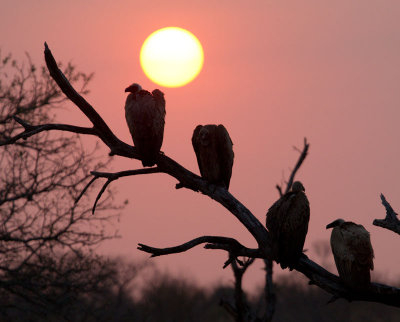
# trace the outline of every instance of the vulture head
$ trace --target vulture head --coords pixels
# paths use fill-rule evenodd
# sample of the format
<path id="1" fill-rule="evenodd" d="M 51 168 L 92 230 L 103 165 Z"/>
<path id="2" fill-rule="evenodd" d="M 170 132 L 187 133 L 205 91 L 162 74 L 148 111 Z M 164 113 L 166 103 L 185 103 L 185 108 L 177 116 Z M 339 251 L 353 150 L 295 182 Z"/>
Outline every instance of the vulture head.
<path id="1" fill-rule="evenodd" d="M 200 131 L 199 134 L 199 141 L 201 145 L 206 146 L 210 144 L 210 136 L 209 131 L 206 126 L 203 126 Z"/>
<path id="2" fill-rule="evenodd" d="M 333 228 L 340 225 L 346 221 L 342 219 L 337 219 L 326 226 L 326 229 Z"/>
<path id="3" fill-rule="evenodd" d="M 300 181 L 295 181 L 292 186 L 292 191 L 294 192 L 298 192 L 302 191 L 305 192 L 305 189 L 303 185 Z"/>
<path id="4" fill-rule="evenodd" d="M 139 84 L 135 83 L 133 83 L 133 84 L 126 88 L 125 91 L 126 92 L 135 93 L 133 94 L 140 92 L 138 91 L 142 90 L 142 88 Z"/>

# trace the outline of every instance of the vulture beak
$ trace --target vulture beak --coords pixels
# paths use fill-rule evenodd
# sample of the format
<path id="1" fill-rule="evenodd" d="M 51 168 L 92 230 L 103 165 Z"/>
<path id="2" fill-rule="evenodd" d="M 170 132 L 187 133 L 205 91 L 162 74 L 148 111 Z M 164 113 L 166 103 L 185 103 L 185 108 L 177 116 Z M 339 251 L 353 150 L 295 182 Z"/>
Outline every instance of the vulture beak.
<path id="1" fill-rule="evenodd" d="M 340 225 L 340 224 L 344 222 L 344 220 L 342 219 L 337 219 L 326 226 L 326 229 L 333 228 Z"/>
<path id="2" fill-rule="evenodd" d="M 333 228 L 335 226 L 335 222 L 333 222 L 331 223 L 327 225 L 326 224 L 326 229 Z"/>

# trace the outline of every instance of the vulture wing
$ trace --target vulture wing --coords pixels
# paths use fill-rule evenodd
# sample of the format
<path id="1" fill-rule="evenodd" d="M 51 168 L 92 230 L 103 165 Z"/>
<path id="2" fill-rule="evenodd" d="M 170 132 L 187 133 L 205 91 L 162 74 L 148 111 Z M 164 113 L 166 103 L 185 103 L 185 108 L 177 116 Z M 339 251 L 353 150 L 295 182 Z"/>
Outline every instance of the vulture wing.
<path id="1" fill-rule="evenodd" d="M 284 268 L 296 263 L 302 252 L 307 232 L 310 215 L 310 209 L 308 200 L 304 192 L 289 192 L 282 197 L 271 206 L 267 213 L 266 226 L 270 233 L 272 240 L 272 244 L 273 258 Z"/>
<path id="2" fill-rule="evenodd" d="M 204 172 L 203 163 L 202 159 L 201 154 L 202 147 L 200 142 L 199 137 L 200 132 L 203 127 L 202 125 L 198 125 L 195 129 L 192 136 L 192 145 L 196 155 L 197 161 L 199 168 L 201 176 L 205 177 L 204 176 Z"/>
<path id="3" fill-rule="evenodd" d="M 219 175 L 223 182 L 227 190 L 229 187 L 230 181 L 232 174 L 233 161 L 234 159 L 233 144 L 228 132 L 223 125 L 218 125 L 216 129 L 216 134 L 219 163 L 220 174 Z"/>
<path id="4" fill-rule="evenodd" d="M 270 234 L 272 243 L 272 256 L 275 261 L 279 264 L 279 245 L 280 235 L 282 220 L 282 216 L 284 216 L 282 210 L 282 206 L 285 201 L 285 195 L 279 199 L 268 209 L 266 217 L 266 226 Z"/>
<path id="5" fill-rule="evenodd" d="M 129 94 L 126 101 L 125 111 L 127 123 L 135 146 L 143 158 L 142 162 L 144 166 L 153 166 L 162 144 L 165 120 L 165 101 L 162 92 L 158 90 L 152 92 L 157 95 L 153 96 L 149 91 L 142 90 L 135 94 Z"/>
<path id="6" fill-rule="evenodd" d="M 310 215 L 310 209 L 308 200 L 304 192 L 300 191 L 291 194 L 282 207 L 284 214 L 282 218 L 280 238 L 279 237 L 281 264 L 282 268 L 294 265 L 298 260 L 302 253 L 307 232 L 308 232 L 308 226 Z"/>

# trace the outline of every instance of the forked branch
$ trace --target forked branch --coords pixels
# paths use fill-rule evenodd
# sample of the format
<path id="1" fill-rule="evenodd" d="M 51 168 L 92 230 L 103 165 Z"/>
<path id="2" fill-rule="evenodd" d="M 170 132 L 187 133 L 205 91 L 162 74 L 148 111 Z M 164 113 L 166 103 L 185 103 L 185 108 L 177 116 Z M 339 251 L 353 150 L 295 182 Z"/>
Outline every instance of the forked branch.
<path id="1" fill-rule="evenodd" d="M 277 189 L 280 196 L 281 198 L 284 194 L 288 193 L 294 181 L 294 178 L 297 172 L 300 168 L 303 162 L 307 156 L 309 148 L 309 143 L 308 143 L 306 138 L 304 138 L 304 144 L 303 149 L 300 154 L 299 158 L 294 168 L 291 172 L 291 174 L 287 183 L 286 188 L 283 193 L 282 188 L 280 185 L 276 185 L 276 189 Z M 300 151 L 299 149 L 295 147 L 296 150 Z"/>
<path id="2" fill-rule="evenodd" d="M 53 124 L 37 125 L 35 126 L 28 123 L 16 116 L 13 116 L 14 120 L 24 127 L 24 131 L 2 142 L 0 142 L 0 146 L 9 145 L 14 143 L 21 139 L 26 139 L 32 136 L 41 132 L 46 131 L 54 130 L 71 132 L 81 134 L 93 135 L 98 136 L 94 128 L 83 127 L 64 124 Z"/>
<path id="3" fill-rule="evenodd" d="M 383 194 L 380 195 L 382 203 L 386 210 L 386 217 L 383 219 L 375 219 L 372 224 L 392 231 L 398 234 L 400 234 L 400 221 L 397 216 L 399 215 L 394 211 L 389 202 L 388 202 Z"/>
<path id="4" fill-rule="evenodd" d="M 81 193 L 76 200 L 75 204 L 79 201 L 89 187 L 96 179 L 101 178 L 107 178 L 107 180 L 99 192 L 94 203 L 92 210 L 92 215 L 95 212 L 96 206 L 102 195 L 105 191 L 108 185 L 113 181 L 126 176 L 132 176 L 136 175 L 145 174 L 157 173 L 161 172 L 157 166 L 152 168 L 147 168 L 131 170 L 122 171 L 114 173 L 103 172 L 91 171 L 91 173 L 94 177 L 90 181 L 84 188 Z"/>

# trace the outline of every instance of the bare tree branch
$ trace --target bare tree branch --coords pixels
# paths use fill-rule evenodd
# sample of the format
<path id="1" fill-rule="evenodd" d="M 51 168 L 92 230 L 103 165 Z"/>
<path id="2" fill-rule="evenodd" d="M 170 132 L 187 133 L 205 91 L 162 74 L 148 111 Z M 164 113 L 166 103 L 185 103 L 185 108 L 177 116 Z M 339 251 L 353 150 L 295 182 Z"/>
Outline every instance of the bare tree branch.
<path id="1" fill-rule="evenodd" d="M 172 254 L 184 252 L 198 245 L 203 243 L 207 243 L 203 248 L 210 249 L 219 249 L 227 251 L 232 254 L 235 254 L 235 256 L 260 257 L 262 256 L 260 251 L 257 249 L 251 249 L 244 246 L 236 240 L 232 238 L 227 237 L 215 236 L 202 236 L 180 245 L 172 247 L 164 248 L 157 248 L 149 246 L 142 244 L 138 244 L 137 249 L 151 254 L 151 257 L 153 257 Z"/>
<path id="2" fill-rule="evenodd" d="M 304 138 L 304 146 L 302 151 L 301 152 L 298 148 L 294 147 L 295 149 L 296 150 L 300 152 L 300 155 L 298 160 L 293 170 L 292 171 L 286 186 L 284 193 L 282 193 L 282 187 L 277 184 L 276 187 L 279 193 L 280 197 L 289 192 L 294 180 L 294 178 L 297 172 L 301 166 L 306 157 L 308 153 L 309 145 L 306 138 Z"/>
<path id="3" fill-rule="evenodd" d="M 178 180 L 178 186 L 184 187 L 203 193 L 222 205 L 227 209 L 241 222 L 257 241 L 259 249 L 248 249 L 232 238 L 209 236 L 200 237 L 182 245 L 169 248 L 155 248 L 140 244 L 138 249 L 151 253 L 153 257 L 163 255 L 182 252 L 204 242 L 209 243 L 206 248 L 223 249 L 239 256 L 256 257 L 271 259 L 271 242 L 269 234 L 265 227 L 249 210 L 224 188 L 210 184 L 205 180 L 186 169 L 166 155 L 159 153 L 156 162 L 159 171 L 170 175 Z M 344 286 L 338 277 L 330 273 L 303 255 L 295 269 L 301 272 L 309 278 L 313 284 L 317 285 L 332 294 L 351 300 L 374 301 L 400 307 L 400 289 L 379 284 L 373 283 L 370 290 L 361 294 L 355 293 Z M 135 148 L 117 138 L 104 121 L 89 103 L 80 95 L 74 89 L 58 67 L 46 43 L 45 48 L 45 58 L 50 74 L 69 99 L 75 103 L 93 124 L 93 128 L 97 135 L 110 149 L 112 154 L 141 160 Z M 287 192 L 292 185 L 294 176 L 307 154 L 309 144 L 304 139 L 304 149 L 294 169 L 287 185 Z"/>
<path id="4" fill-rule="evenodd" d="M 111 154 L 123 155 L 129 157 L 139 158 L 135 148 L 130 146 L 118 139 L 100 116 L 90 104 L 75 90 L 59 68 L 46 42 L 44 51 L 46 63 L 51 76 L 56 82 L 65 95 L 83 112 L 92 123 L 96 131 L 98 136 L 105 144 L 111 148 Z"/>
<path id="5" fill-rule="evenodd" d="M 273 316 L 275 312 L 276 306 L 276 296 L 275 289 L 273 281 L 273 261 L 272 261 L 268 259 L 264 259 L 266 275 L 265 278 L 265 286 L 264 291 L 266 306 L 266 311 L 263 320 L 268 322 L 272 321 Z"/>
<path id="6" fill-rule="evenodd" d="M 331 294 L 340 298 L 343 298 L 349 301 L 360 301 L 377 302 L 396 307 L 400 307 L 400 288 L 398 288 L 377 283 L 372 283 L 369 289 L 362 292 L 358 292 L 349 289 L 342 284 L 341 279 L 337 276 L 329 272 L 314 262 L 310 260 L 307 256 L 303 254 L 295 268 L 298 271 L 302 273 L 310 279 L 310 284 L 316 285 Z"/>
<path id="7" fill-rule="evenodd" d="M 95 176 L 94 177 L 88 184 L 84 189 L 80 196 L 79 196 L 77 200 L 81 199 L 80 198 L 86 190 L 96 179 L 101 177 L 106 178 L 108 179 L 103 186 L 97 196 L 92 209 L 92 214 L 94 214 L 96 207 L 96 206 L 102 195 L 105 191 L 108 185 L 113 181 L 126 176 L 130 176 L 142 174 L 159 173 L 160 171 L 158 167 L 152 167 L 154 168 L 149 168 L 130 170 L 123 171 L 115 173 L 99 172 L 95 171 L 91 171 L 91 174 Z"/>
<path id="8" fill-rule="evenodd" d="M 400 221 L 397 216 L 399 215 L 393 210 L 393 209 L 390 204 L 386 199 L 383 194 L 380 195 L 382 203 L 386 210 L 386 217 L 383 219 L 375 219 L 372 224 L 392 231 L 398 234 L 400 234 Z"/>
<path id="9" fill-rule="evenodd" d="M 0 146 L 9 145 L 14 143 L 21 139 L 26 139 L 34 135 L 44 131 L 56 130 L 63 131 L 71 132 L 81 134 L 93 135 L 97 136 L 97 134 L 93 128 L 82 127 L 69 125 L 65 124 L 48 124 L 35 126 L 27 123 L 18 117 L 14 116 L 14 120 L 23 126 L 25 130 L 21 133 L 6 140 L 2 142 L 0 142 Z"/>
<path id="10" fill-rule="evenodd" d="M 246 228 L 253 235 L 259 246 L 259 251 L 264 258 L 271 259 L 271 240 L 267 230 L 251 212 L 224 188 L 212 185 L 183 167 L 175 161 L 160 152 L 156 163 L 160 171 L 168 174 L 177 179 L 181 186 L 203 193 L 218 202 L 231 212 Z M 400 289 L 376 284 L 375 289 L 366 295 L 353 293 L 342 285 L 338 277 L 328 272 L 318 265 L 310 260 L 304 255 L 295 268 L 304 274 L 315 284 L 333 294 L 337 294 L 350 300 L 362 300 L 379 302 L 400 307 Z M 116 137 L 95 110 L 75 91 L 57 66 L 49 49 L 46 44 L 45 57 L 50 73 L 65 94 L 77 105 L 93 124 L 99 136 L 110 149 L 112 153 L 131 158 L 140 159 L 135 148 L 123 142 Z M 200 244 L 199 239 L 176 247 L 161 249 L 157 249 L 139 243 L 139 249 L 150 252 L 155 256 L 181 252 Z M 304 139 L 304 149 L 288 183 L 287 189 L 289 189 L 294 176 L 307 154 L 309 145 Z M 244 254 L 248 257 L 256 257 L 249 254 Z M 216 243 L 220 243 L 217 239 Z"/>
<path id="11" fill-rule="evenodd" d="M 276 188 L 278 191 L 280 197 L 284 196 L 283 195 L 283 191 L 282 193 L 281 185 L 280 187 L 277 183 Z"/>
<path id="12" fill-rule="evenodd" d="M 269 253 L 270 243 L 266 229 L 249 210 L 229 193 L 226 189 L 212 185 L 200 177 L 192 173 L 170 158 L 160 153 L 156 162 L 161 172 L 167 173 L 178 180 L 180 185 L 184 187 L 199 191 L 217 201 L 231 212 L 249 231 L 257 241 L 262 249 Z M 99 137 L 110 149 L 112 154 L 133 158 L 141 160 L 135 148 L 119 140 L 112 132 L 100 116 L 86 100 L 76 92 L 58 67 L 50 50 L 45 43 L 45 58 L 50 74 L 69 99 L 76 104 L 92 123 Z"/>

